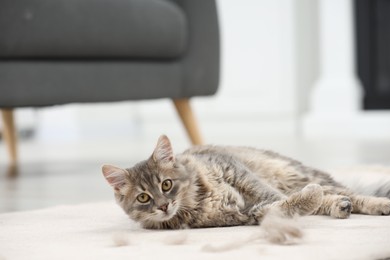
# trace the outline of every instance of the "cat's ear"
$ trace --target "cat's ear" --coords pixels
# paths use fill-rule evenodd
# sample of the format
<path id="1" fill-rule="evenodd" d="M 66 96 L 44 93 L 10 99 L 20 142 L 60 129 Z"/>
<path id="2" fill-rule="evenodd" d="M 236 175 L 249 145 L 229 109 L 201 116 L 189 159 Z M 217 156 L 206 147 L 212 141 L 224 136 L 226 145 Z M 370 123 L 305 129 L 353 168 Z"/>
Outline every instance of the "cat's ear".
<path id="1" fill-rule="evenodd" d="M 156 162 L 169 163 L 173 163 L 175 160 L 173 153 L 172 147 L 170 141 L 167 136 L 163 135 L 158 139 L 158 140 L 157 144 L 152 155 L 153 160 Z"/>
<path id="2" fill-rule="evenodd" d="M 110 165 L 103 165 L 102 168 L 102 172 L 104 176 L 107 181 L 114 189 L 114 190 L 119 192 L 127 183 L 126 181 L 126 177 L 127 171 L 118 167 Z"/>

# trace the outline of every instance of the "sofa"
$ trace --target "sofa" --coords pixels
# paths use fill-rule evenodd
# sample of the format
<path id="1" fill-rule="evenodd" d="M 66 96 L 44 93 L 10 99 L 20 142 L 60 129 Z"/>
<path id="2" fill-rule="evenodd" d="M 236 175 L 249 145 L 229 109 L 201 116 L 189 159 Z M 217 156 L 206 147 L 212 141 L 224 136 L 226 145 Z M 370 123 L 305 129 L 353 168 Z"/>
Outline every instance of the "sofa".
<path id="1" fill-rule="evenodd" d="M 218 89 L 220 62 L 220 45 L 218 19 L 216 2 L 212 0 L 20 0 L 1 0 L 0 5 L 0 107 L 3 120 L 3 136 L 9 151 L 11 164 L 16 164 L 18 160 L 16 127 L 14 121 L 14 110 L 21 107 L 43 107 L 73 103 L 87 103 L 129 101 L 159 99 L 171 99 L 193 144 L 201 144 L 202 140 L 191 105 L 192 97 L 214 95 Z"/>

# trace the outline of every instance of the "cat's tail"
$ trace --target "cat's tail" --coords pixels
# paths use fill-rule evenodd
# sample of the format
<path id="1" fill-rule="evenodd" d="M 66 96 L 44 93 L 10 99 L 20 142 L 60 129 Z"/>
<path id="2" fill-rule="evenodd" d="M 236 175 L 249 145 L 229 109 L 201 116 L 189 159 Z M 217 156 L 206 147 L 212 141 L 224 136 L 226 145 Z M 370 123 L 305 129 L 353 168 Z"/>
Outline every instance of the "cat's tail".
<path id="1" fill-rule="evenodd" d="M 380 197 L 385 197 L 390 198 L 390 167 L 372 165 L 368 166 L 364 166 L 350 167 L 342 169 L 338 169 L 331 171 L 331 175 L 336 181 L 355 193 L 360 195 Z"/>
<path id="2" fill-rule="evenodd" d="M 368 184 L 363 182 L 359 180 L 350 180 L 348 181 L 343 181 L 343 184 L 349 188 L 352 191 L 358 194 L 362 195 L 380 197 L 386 197 L 390 199 L 390 180 L 379 180 L 375 182 L 369 183 Z"/>

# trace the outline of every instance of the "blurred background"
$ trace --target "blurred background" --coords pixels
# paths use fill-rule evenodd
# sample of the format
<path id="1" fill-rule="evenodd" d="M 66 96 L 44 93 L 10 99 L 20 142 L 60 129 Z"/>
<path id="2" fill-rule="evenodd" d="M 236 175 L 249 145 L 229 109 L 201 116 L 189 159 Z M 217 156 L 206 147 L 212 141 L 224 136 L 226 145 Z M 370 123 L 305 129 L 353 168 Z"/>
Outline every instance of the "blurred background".
<path id="1" fill-rule="evenodd" d="M 365 1 L 333 0 L 244 0 L 239 2 L 231 0 L 217 0 L 221 37 L 221 73 L 219 89 L 215 96 L 195 98 L 192 103 L 205 144 L 242 145 L 274 150 L 302 161 L 307 164 L 326 170 L 359 165 L 390 165 L 390 54 L 386 48 L 390 42 L 390 24 L 385 14 L 390 7 L 386 0 Z M 104 162 L 128 167 L 150 155 L 160 134 L 167 134 L 171 139 L 175 152 L 183 151 L 190 143 L 170 100 L 137 101 L 91 104 L 75 104 L 38 108 L 21 108 L 16 110 L 16 122 L 19 138 L 19 167 L 16 175 L 9 172 L 8 159 L 4 142 L 0 142 L 0 212 L 34 209 L 55 205 L 89 202 L 112 199 L 112 192 L 101 175 L 100 167 Z"/>

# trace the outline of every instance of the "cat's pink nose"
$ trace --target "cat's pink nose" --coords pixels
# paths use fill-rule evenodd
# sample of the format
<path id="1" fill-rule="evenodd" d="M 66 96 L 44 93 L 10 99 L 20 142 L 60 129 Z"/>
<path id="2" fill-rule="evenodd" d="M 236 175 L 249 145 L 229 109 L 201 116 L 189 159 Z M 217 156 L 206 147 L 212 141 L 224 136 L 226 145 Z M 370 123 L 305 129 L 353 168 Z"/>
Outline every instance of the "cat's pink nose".
<path id="1" fill-rule="evenodd" d="M 168 204 L 169 205 L 167 202 L 166 204 L 164 204 L 157 208 L 160 210 L 164 212 L 167 212 L 168 208 Z"/>

